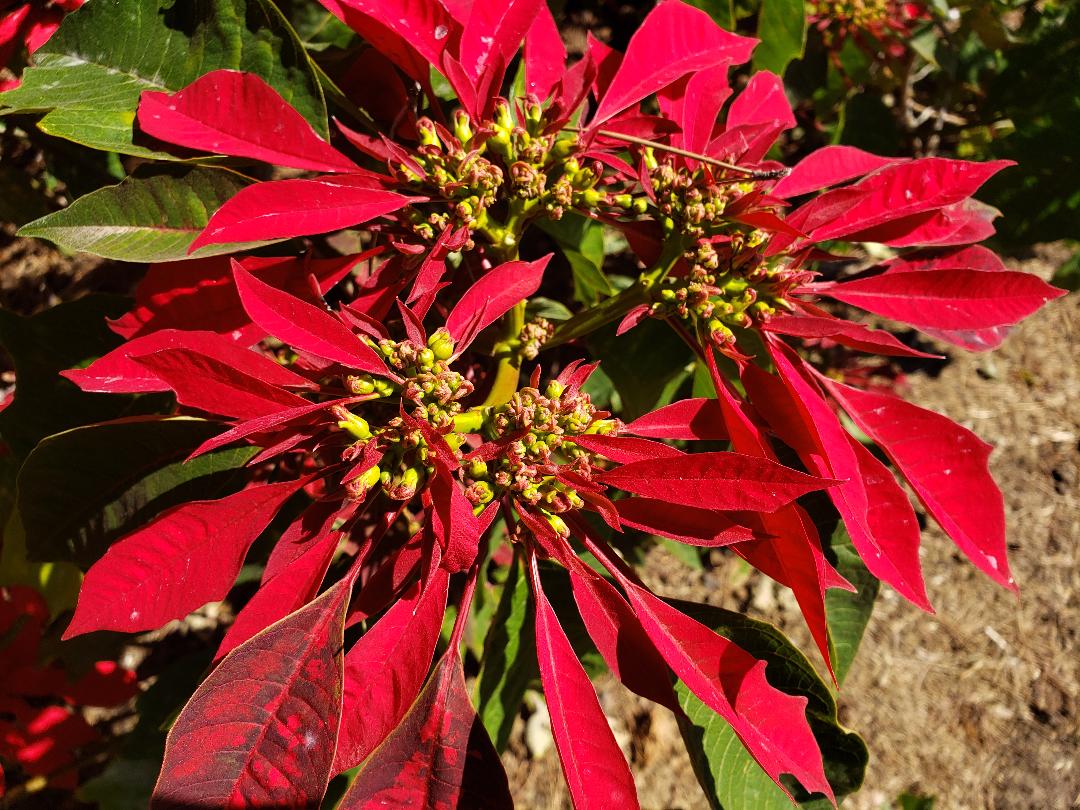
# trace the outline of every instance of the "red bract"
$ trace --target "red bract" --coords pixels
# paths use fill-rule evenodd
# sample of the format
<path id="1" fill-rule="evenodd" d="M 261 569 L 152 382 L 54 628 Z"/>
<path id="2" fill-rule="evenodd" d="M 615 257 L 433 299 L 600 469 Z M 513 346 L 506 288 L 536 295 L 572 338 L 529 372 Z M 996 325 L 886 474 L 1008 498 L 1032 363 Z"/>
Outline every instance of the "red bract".
<path id="1" fill-rule="evenodd" d="M 61 21 L 66 14 L 81 7 L 85 0 L 55 0 L 24 2 L 17 0 L 8 0 L 0 5 L 0 68 L 16 68 L 15 61 L 33 54 L 46 43 L 59 26 Z M 19 79 L 0 76 L 0 91 L 11 89 L 21 84 Z"/>
<path id="2" fill-rule="evenodd" d="M 373 47 L 348 69 L 346 86 L 384 98 L 357 102 L 384 126 L 378 138 L 341 125 L 335 144 L 323 139 L 267 84 L 244 73 L 215 71 L 175 94 L 145 93 L 138 116 L 146 134 L 177 146 L 319 174 L 252 183 L 219 209 L 195 244 L 273 241 L 365 226 L 375 246 L 346 259 L 204 259 L 151 268 L 130 313 L 112 324 L 129 342 L 66 377 L 93 392 L 173 392 L 179 409 L 221 419 L 228 427 L 194 451 L 193 457 L 238 441 L 258 447 L 245 489 L 221 499 L 182 504 L 118 541 L 89 571 L 68 636 L 100 629 L 149 630 L 227 594 L 256 538 L 276 524 L 261 583 L 220 642 L 216 668 L 174 725 L 155 799 L 160 807 L 208 800 L 226 806 L 312 805 L 335 774 L 361 766 L 341 806 L 510 806 L 506 777 L 466 692 L 460 646 L 486 566 L 512 560 L 535 610 L 536 657 L 557 747 L 576 807 L 637 805 L 632 779 L 579 661 L 547 571 L 563 568 L 583 630 L 613 673 L 632 691 L 680 713 L 672 676 L 724 719 L 773 781 L 788 773 L 807 791 L 834 798 L 803 698 L 786 693 L 754 655 L 650 591 L 616 551 L 630 528 L 700 547 L 725 547 L 792 591 L 828 667 L 833 667 L 825 592 L 851 586 L 830 562 L 803 496 L 821 490 L 871 573 L 930 610 L 920 565 L 917 514 L 891 470 L 846 430 L 840 408 L 882 449 L 934 518 L 983 571 L 1011 589 L 999 495 L 985 467 L 988 449 L 966 430 L 891 396 L 840 384 L 799 355 L 785 339 L 892 356 L 935 357 L 819 303 L 822 296 L 904 323 L 965 348 L 986 348 L 1060 292 L 967 244 L 993 230 L 990 212 L 970 197 L 1006 163 L 885 159 L 848 147 L 823 148 L 789 170 L 766 158 L 778 137 L 796 124 L 779 77 L 759 71 L 733 99 L 727 70 L 748 58 L 755 41 L 723 31 L 705 12 L 668 0 L 649 14 L 624 56 L 591 39 L 586 57 L 569 67 L 553 18 L 540 1 L 322 0 Z M 581 347 L 537 357 L 619 320 L 615 341 L 651 318 L 664 321 L 692 351 L 717 396 L 678 399 L 624 424 L 589 395 L 597 364 L 581 360 Z M 557 325 L 526 313 L 526 299 L 566 287 L 547 257 L 523 261 L 520 247 L 532 222 L 566 218 L 569 230 L 591 219 L 622 231 L 644 268 L 627 287 Z M 840 239 L 909 249 L 853 278 L 824 265 Z M 523 42 L 526 98 L 501 99 L 506 75 Z M 430 87 L 432 65 L 450 82 L 461 108 L 444 111 Z M 448 646 L 431 668 L 448 610 L 457 611 Z"/>

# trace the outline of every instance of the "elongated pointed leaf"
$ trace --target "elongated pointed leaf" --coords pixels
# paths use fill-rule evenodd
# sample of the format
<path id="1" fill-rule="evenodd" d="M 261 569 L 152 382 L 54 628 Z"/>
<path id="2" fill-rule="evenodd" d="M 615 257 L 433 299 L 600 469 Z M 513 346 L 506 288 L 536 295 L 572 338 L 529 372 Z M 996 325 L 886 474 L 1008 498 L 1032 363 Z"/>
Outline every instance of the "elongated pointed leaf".
<path id="1" fill-rule="evenodd" d="M 679 457 L 685 455 L 682 451 L 660 442 L 629 436 L 583 435 L 575 438 L 575 443 L 584 448 L 597 453 L 613 461 L 621 463 L 629 463 L 642 460 Z"/>
<path id="2" fill-rule="evenodd" d="M 542 0 L 473 0 L 467 24 L 462 32 L 459 49 L 461 64 L 475 77 L 479 77 L 489 67 L 496 64 L 506 65 L 516 53 L 532 22 L 537 17 Z"/>
<path id="3" fill-rule="evenodd" d="M 312 388 L 314 384 L 258 352 L 250 350 L 213 332 L 168 330 L 159 331 L 128 341 L 85 368 L 62 371 L 62 375 L 76 384 L 85 391 L 97 391 L 113 393 L 134 393 L 168 391 L 172 386 L 147 364 L 137 359 L 160 352 L 183 350 L 213 359 L 240 373 L 262 381 L 267 385 Z M 210 412 L 220 412 L 207 407 Z"/>
<path id="4" fill-rule="evenodd" d="M 372 810 L 389 807 L 422 807 L 473 808 L 477 810 L 506 810 L 513 807 L 506 776 L 499 758 L 469 700 L 460 659 L 452 649 L 437 664 L 426 686 L 401 723 L 363 765 L 351 787 L 338 805 L 339 810 Z"/>
<path id="5" fill-rule="evenodd" d="M 543 274 L 551 258 L 551 254 L 533 262 L 514 261 L 505 263 L 486 274 L 463 294 L 446 320 L 446 328 L 457 343 L 456 351 L 461 352 L 473 337 L 508 311 L 516 304 L 532 296 L 539 288 Z"/>
<path id="6" fill-rule="evenodd" d="M 791 172 L 774 186 L 770 193 L 777 197 L 790 198 L 832 186 L 876 170 L 901 159 L 880 157 L 852 146 L 838 145 L 828 145 L 812 152 L 792 168 Z"/>
<path id="7" fill-rule="evenodd" d="M 763 770 L 778 784 L 782 773 L 791 773 L 805 789 L 832 797 L 832 790 L 824 774 L 821 752 L 809 726 L 805 711 L 808 699 L 786 694 L 771 686 L 765 678 L 765 663 L 639 586 L 624 582 L 630 601 L 650 638 L 678 676 L 697 697 L 728 722 Z"/>
<path id="8" fill-rule="evenodd" d="M 718 26 L 707 13 L 678 2 L 667 2 L 657 5 L 631 39 L 625 55 L 590 124 L 595 127 L 686 74 L 724 63 L 738 64 L 747 61 L 757 40 L 734 35 Z"/>
<path id="9" fill-rule="evenodd" d="M 342 722 L 333 771 L 342 772 L 358 765 L 399 725 L 423 686 L 440 633 L 446 604 L 449 575 L 439 570 L 412 598 L 400 598 L 360 639 L 346 654 Z"/>
<path id="10" fill-rule="evenodd" d="M 317 593 L 340 541 L 340 534 L 333 532 L 327 532 L 310 545 L 301 555 L 286 566 L 260 588 L 239 613 L 227 632 L 215 655 L 215 660 L 220 659 L 266 628 L 307 604 Z"/>
<path id="11" fill-rule="evenodd" d="M 233 262 L 234 275 L 242 303 L 252 319 L 269 333 L 295 348 L 358 370 L 376 373 L 385 373 L 385 366 L 374 351 L 350 331 L 345 325 L 324 310 L 275 288 L 257 279 L 238 263 Z"/>
<path id="12" fill-rule="evenodd" d="M 160 262 L 188 258 L 191 245 L 210 220 L 210 215 L 247 185 L 247 181 L 232 172 L 222 169 L 190 168 L 127 178 L 118 185 L 99 189 L 78 199 L 67 208 L 23 225 L 18 235 L 47 239 L 69 250 L 86 252 L 112 259 L 135 262 Z M 237 246 L 219 243 L 196 252 L 200 256 L 234 252 Z"/>
<path id="13" fill-rule="evenodd" d="M 809 315 L 783 315 L 769 320 L 763 327 L 767 331 L 807 339 L 829 338 L 842 345 L 881 355 L 932 358 L 937 356 L 906 346 L 888 332 L 872 329 L 862 324 L 829 317 Z"/>
<path id="14" fill-rule="evenodd" d="M 891 273 L 845 282 L 820 289 L 823 294 L 885 317 L 914 325 L 950 330 L 975 329 L 1015 324 L 1066 292 L 1050 286 L 1034 275 L 1018 272 L 988 272 L 976 270 L 929 270 Z"/>
<path id="15" fill-rule="evenodd" d="M 20 472 L 18 508 L 25 529 L 29 560 L 38 561 L 68 560 L 87 568 L 104 554 L 111 542 L 145 524 L 164 509 L 195 499 L 219 497 L 237 488 L 248 475 L 238 471 L 257 451 L 247 447 L 217 450 L 189 463 L 183 463 L 194 448 L 220 430 L 220 425 L 203 420 L 150 418 L 81 427 L 47 438 L 29 455 Z"/>
<path id="16" fill-rule="evenodd" d="M 340 717 L 343 673 L 343 623 L 353 580 L 344 579 L 309 605 L 270 627 L 235 650 L 206 679 L 187 704 L 168 734 L 162 771 L 154 791 L 150 810 L 175 810 L 182 807 L 309 807 L 318 805 L 329 781 Z"/>
<path id="17" fill-rule="evenodd" d="M 182 618 L 205 603 L 224 599 L 234 582 L 249 548 L 283 504 L 303 484 L 302 480 L 254 487 L 216 501 L 196 501 L 180 506 L 114 544 L 86 574 L 76 611 L 64 638 L 103 629 L 133 632 L 157 628 L 172 620 Z"/>
<path id="18" fill-rule="evenodd" d="M 628 526 L 696 546 L 715 547 L 754 540 L 754 534 L 751 529 L 733 522 L 720 513 L 652 498 L 634 497 L 621 499 L 615 502 L 621 522 Z"/>
<path id="19" fill-rule="evenodd" d="M 258 243 L 327 232 L 362 225 L 380 216 L 394 212 L 416 200 L 384 189 L 376 175 L 366 174 L 321 175 L 311 179 L 291 179 L 263 182 L 244 188 L 216 211 L 189 250 L 231 243 Z"/>
<path id="20" fill-rule="evenodd" d="M 832 588 L 826 595 L 826 607 L 830 655 L 837 684 L 842 686 L 851 668 L 880 590 L 880 581 L 871 574 L 857 553 L 843 524 L 838 523 L 828 543 L 836 560 L 837 570 L 858 589 L 854 593 Z"/>
<path id="21" fill-rule="evenodd" d="M 135 307 L 123 316 L 110 322 L 111 330 L 129 339 L 165 329 L 204 330 L 216 332 L 242 345 L 248 345 L 265 336 L 244 311 L 233 279 L 231 263 L 225 256 L 176 262 L 166 262 L 152 265 L 136 289 Z M 326 293 L 345 277 L 360 263 L 371 257 L 369 253 L 330 259 L 314 259 L 307 257 L 247 257 L 241 260 L 242 265 L 260 280 L 307 300 L 312 300 L 312 293 L 307 281 L 309 274 L 315 277 L 322 293 Z"/>
<path id="22" fill-rule="evenodd" d="M 633 777 L 603 713 L 591 683 L 560 625 L 541 587 L 535 562 L 531 572 L 532 590 L 536 605 L 536 627 L 537 649 L 542 684 L 551 715 L 553 735 L 575 809 L 622 807 L 639 808 Z"/>
<path id="23" fill-rule="evenodd" d="M 282 388 L 235 368 L 219 359 L 185 348 L 167 348 L 133 358 L 136 363 L 148 369 L 167 384 L 182 405 L 239 419 L 249 419 L 304 405 L 306 400 Z"/>
<path id="24" fill-rule="evenodd" d="M 744 381 L 758 392 L 753 401 L 783 440 L 795 448 L 805 463 L 820 474 L 830 474 L 843 482 L 828 491 L 866 565 L 876 576 L 892 585 L 898 592 L 925 610 L 932 610 L 925 591 L 918 551 L 920 539 L 916 516 L 906 496 L 888 470 L 872 454 L 846 433 L 833 412 L 801 368 L 802 362 L 788 348 L 777 345 L 772 353 L 783 386 L 761 387 L 765 380 L 761 375 L 747 376 Z"/>
<path id="25" fill-rule="evenodd" d="M 995 581 L 1013 590 L 1017 587 L 1009 570 L 1007 555 L 1003 496 L 989 472 L 988 461 L 992 448 L 970 431 L 941 415 L 888 395 L 855 389 L 838 383 L 826 382 L 829 391 L 860 428 L 882 448 L 908 481 L 926 508 L 969 559 Z"/>
<path id="26" fill-rule="evenodd" d="M 549 98 L 566 71 L 566 61 L 567 53 L 557 26 L 549 8 L 545 3 L 538 8 L 536 16 L 526 35 L 524 46 L 525 80 L 526 91 L 535 95 L 543 101 Z"/>
<path id="27" fill-rule="evenodd" d="M 720 406 L 715 399 L 703 398 L 694 398 L 681 400 L 643 415 L 626 426 L 626 432 L 645 437 L 684 440 L 696 439 L 705 440 L 722 440 L 728 438 L 722 417 Z"/>
<path id="28" fill-rule="evenodd" d="M 218 70 L 202 76 L 175 94 L 148 92 L 141 94 L 138 115 L 139 124 L 144 132 L 165 142 L 201 151 L 260 160 L 268 163 L 319 172 L 348 172 L 357 170 L 356 165 L 320 137 L 306 120 L 258 75 L 230 70 Z"/>
<path id="29" fill-rule="evenodd" d="M 668 459 L 647 460 L 624 465 L 596 476 L 597 480 L 635 494 L 664 499 L 681 505 L 726 510 L 773 511 L 808 492 L 828 487 L 833 482 L 792 470 L 767 459 L 726 452 L 708 452 Z"/>

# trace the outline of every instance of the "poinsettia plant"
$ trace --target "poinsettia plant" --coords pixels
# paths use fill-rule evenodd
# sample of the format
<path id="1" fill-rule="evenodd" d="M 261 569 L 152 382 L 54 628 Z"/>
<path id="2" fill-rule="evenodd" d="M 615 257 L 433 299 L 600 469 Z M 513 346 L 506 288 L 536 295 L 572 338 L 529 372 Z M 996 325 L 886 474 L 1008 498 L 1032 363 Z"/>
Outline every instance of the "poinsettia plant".
<path id="1" fill-rule="evenodd" d="M 551 11 L 539 0 L 321 0 L 364 43 L 321 77 L 342 110 L 332 129 L 288 100 L 268 74 L 233 66 L 138 94 L 127 153 L 191 161 L 221 197 L 168 261 L 151 265 L 130 310 L 108 324 L 123 341 L 64 375 L 86 393 L 171 396 L 166 407 L 49 438 L 30 454 L 19 482 L 25 517 L 33 517 L 26 486 L 51 453 L 96 433 L 183 436 L 157 460 L 173 484 L 137 497 L 137 519 L 49 537 L 88 568 L 67 634 L 153 631 L 231 593 L 248 560 L 265 559 L 256 588 L 219 641 L 213 667 L 170 728 L 153 807 L 317 807 L 334 776 L 351 772 L 340 806 L 508 807 L 513 801 L 498 755 L 530 682 L 542 690 L 574 806 L 638 806 L 633 778 L 582 663 L 594 657 L 627 687 L 693 725 L 699 707 L 718 717 L 782 795 L 831 801 L 859 786 L 841 760 L 861 745 L 839 726 L 829 690 L 790 643 L 741 617 L 670 600 L 647 585 L 632 553 L 649 535 L 735 554 L 794 593 L 829 678 L 839 685 L 846 667 L 825 602 L 829 589 L 855 590 L 832 554 L 817 511 L 839 518 L 864 568 L 919 607 L 931 610 L 920 565 L 918 517 L 896 473 L 965 555 L 1003 587 L 1016 589 L 1006 555 L 1003 500 L 986 467 L 990 447 L 951 420 L 807 360 L 824 340 L 858 353 L 921 358 L 935 356 L 848 316 L 853 306 L 968 351 L 998 347 L 1012 326 L 1061 293 L 1035 277 L 1012 271 L 978 242 L 993 233 L 994 211 L 972 197 L 1007 162 L 882 158 L 848 146 L 829 146 L 785 167 L 773 147 L 795 123 L 780 77 L 761 70 L 736 89 L 730 77 L 757 45 L 678 0 L 659 2 L 621 54 L 593 38 L 571 64 Z M 175 172 L 124 181 L 156 204 L 177 189 Z M 843 255 L 861 242 L 886 246 L 889 258 L 851 274 Z M 603 237 L 626 244 L 634 274 L 619 274 L 603 262 Z M 661 390 L 642 360 L 651 340 L 675 349 L 659 357 Z M 52 553 L 30 518 L 27 547 L 41 556 Z M 631 368 L 613 397 L 605 368 Z M 228 487 L 193 486 L 228 468 Z M 475 704 L 465 678 L 478 673 Z"/>

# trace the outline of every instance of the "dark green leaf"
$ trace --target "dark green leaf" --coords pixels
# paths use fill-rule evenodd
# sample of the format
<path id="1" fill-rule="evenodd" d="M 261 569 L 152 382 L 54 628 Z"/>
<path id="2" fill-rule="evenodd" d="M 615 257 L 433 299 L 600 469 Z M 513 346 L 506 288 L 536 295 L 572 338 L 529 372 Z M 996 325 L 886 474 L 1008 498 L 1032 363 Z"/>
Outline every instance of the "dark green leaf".
<path id="1" fill-rule="evenodd" d="M 535 650 L 534 608 L 520 555 L 516 553 L 508 571 L 501 597 L 491 622 L 476 688 L 476 702 L 479 714 L 497 750 L 504 751 L 515 719 L 523 702 L 525 691 L 538 672 Z"/>
<path id="2" fill-rule="evenodd" d="M 160 770 L 160 762 L 150 759 L 114 759 L 108 764 L 103 772 L 78 788 L 77 795 L 78 801 L 89 803 L 102 810 L 143 810 L 148 806 L 153 788 Z"/>
<path id="3" fill-rule="evenodd" d="M 787 693 L 808 697 L 807 713 L 811 728 L 822 750 L 827 778 L 838 797 L 854 792 L 861 785 L 868 758 L 867 748 L 858 735 L 839 726 L 836 702 L 828 685 L 820 678 L 807 658 L 775 627 L 737 613 L 706 605 L 670 600 L 674 606 L 733 641 L 754 656 L 767 662 L 766 677 L 773 686 Z M 688 720 L 681 722 L 681 729 L 697 775 L 712 807 L 739 810 L 746 808 L 779 808 L 791 806 L 784 794 L 756 764 L 728 726 L 679 683 L 676 688 Z M 801 801 L 815 801 L 800 790 L 794 792 Z"/>
<path id="4" fill-rule="evenodd" d="M 733 0 L 687 0 L 689 4 L 708 12 L 719 25 L 728 30 L 734 31 L 736 23 L 736 13 Z"/>
<path id="5" fill-rule="evenodd" d="M 29 223 L 19 230 L 19 235 L 47 239 L 69 250 L 92 253 L 109 258 L 134 262 L 161 262 L 234 252 L 237 245 L 210 245 L 188 256 L 187 249 L 215 211 L 248 182 L 229 170 L 188 167 L 129 177 L 117 185 L 100 189 L 77 200 L 67 208 Z"/>
<path id="6" fill-rule="evenodd" d="M 1074 292 L 1080 291 L 1080 251 L 1075 253 L 1055 271 L 1050 281 L 1054 286 Z"/>
<path id="7" fill-rule="evenodd" d="M 136 412 L 146 412 L 159 398 L 88 394 L 57 374 L 61 370 L 84 365 L 119 345 L 122 340 L 107 328 L 106 319 L 118 317 L 128 309 L 130 302 L 120 296 L 92 295 L 62 304 L 28 318 L 0 309 L 0 344 L 12 358 L 16 371 L 16 390 L 13 403 L 0 413 L 0 437 L 21 461 L 43 437 L 78 425 L 110 419 Z"/>
<path id="8" fill-rule="evenodd" d="M 851 666 L 873 609 L 881 584 L 867 569 L 856 552 L 843 524 L 839 522 L 830 539 L 829 545 L 835 557 L 833 563 L 842 575 L 858 589 L 856 593 L 834 588 L 827 591 L 825 600 L 830 653 L 837 682 L 842 685 Z"/>
<path id="9" fill-rule="evenodd" d="M 691 358 L 689 349 L 667 324 L 653 319 L 649 319 L 619 337 L 615 333 L 616 325 L 612 324 L 597 331 L 587 339 L 588 345 L 619 393 L 623 407 L 621 418 L 631 420 L 664 403 L 665 395 L 671 394 L 669 386 L 687 376 L 686 366 Z"/>
<path id="10" fill-rule="evenodd" d="M 243 477 L 238 471 L 258 450 L 252 447 L 224 448 L 184 463 L 191 451 L 208 438 L 221 432 L 222 426 L 211 421 L 182 418 L 141 418 L 80 427 L 46 438 L 31 452 L 18 475 L 18 506 L 26 532 L 28 555 L 32 561 L 66 560 L 87 568 L 103 554 L 110 543 L 152 518 L 163 509 L 190 500 L 220 497 L 233 490 Z"/>
<path id="11" fill-rule="evenodd" d="M 273 3 L 263 0 L 114 0 L 90 3 L 66 18 L 54 36 L 34 55 L 35 66 L 26 70 L 20 87 L 0 95 L 0 104 L 21 112 L 45 112 L 38 126 L 46 133 L 98 149 L 139 156 L 169 159 L 170 155 L 133 143 L 133 125 L 140 94 L 145 90 L 177 91 L 207 72 L 218 69 L 235 69 L 259 74 L 306 117 L 321 134 L 327 134 L 325 105 L 320 87 L 301 43 Z"/>
<path id="12" fill-rule="evenodd" d="M 563 252 L 571 267 L 575 285 L 575 298 L 586 306 L 595 304 L 602 299 L 613 295 L 616 291 L 603 271 L 604 254 L 603 228 L 599 223 L 573 212 L 567 212 L 560 220 L 539 219 L 536 226 L 553 238 Z"/>
<path id="13" fill-rule="evenodd" d="M 757 36 L 761 41 L 753 53 L 753 66 L 755 70 L 767 70 L 782 76 L 787 66 L 791 61 L 802 57 L 806 40 L 806 20 L 803 0 L 762 0 L 758 21 Z"/>

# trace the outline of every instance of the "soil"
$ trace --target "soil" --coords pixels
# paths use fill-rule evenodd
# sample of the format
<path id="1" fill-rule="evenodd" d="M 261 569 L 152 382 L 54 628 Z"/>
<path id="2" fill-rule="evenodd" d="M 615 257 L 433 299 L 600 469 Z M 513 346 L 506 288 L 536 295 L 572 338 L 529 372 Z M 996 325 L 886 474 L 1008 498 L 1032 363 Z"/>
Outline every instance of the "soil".
<path id="1" fill-rule="evenodd" d="M 842 721 L 864 735 L 872 755 L 863 790 L 843 803 L 853 810 L 879 810 L 906 793 L 935 798 L 938 810 L 1060 810 L 1080 806 L 1080 365 L 1080 296 L 1071 294 L 1018 327 L 1000 349 L 980 356 L 949 350 L 950 362 L 934 376 L 919 372 L 908 377 L 907 398 L 956 419 L 996 446 L 990 465 L 1006 500 L 1011 565 L 1021 588 L 1019 600 L 980 574 L 932 522 L 924 533 L 923 564 L 936 615 L 927 615 L 884 587 L 852 671 L 839 696 Z M 607 681 L 597 684 L 600 700 L 630 761 L 645 810 L 706 809 L 672 716 Z M 728 558 L 717 554 L 709 571 L 694 571 L 660 548 L 650 553 L 645 578 L 662 594 L 741 609 L 782 626 L 807 651 L 811 646 L 791 595 L 755 573 L 746 578 Z M 540 754 L 546 740 L 533 721 L 531 753 L 522 722 L 504 759 L 519 806 L 553 810 L 571 807 L 553 748 Z M 1069 253 L 1065 247 L 1047 244 L 1009 265 L 1047 279 Z"/>

